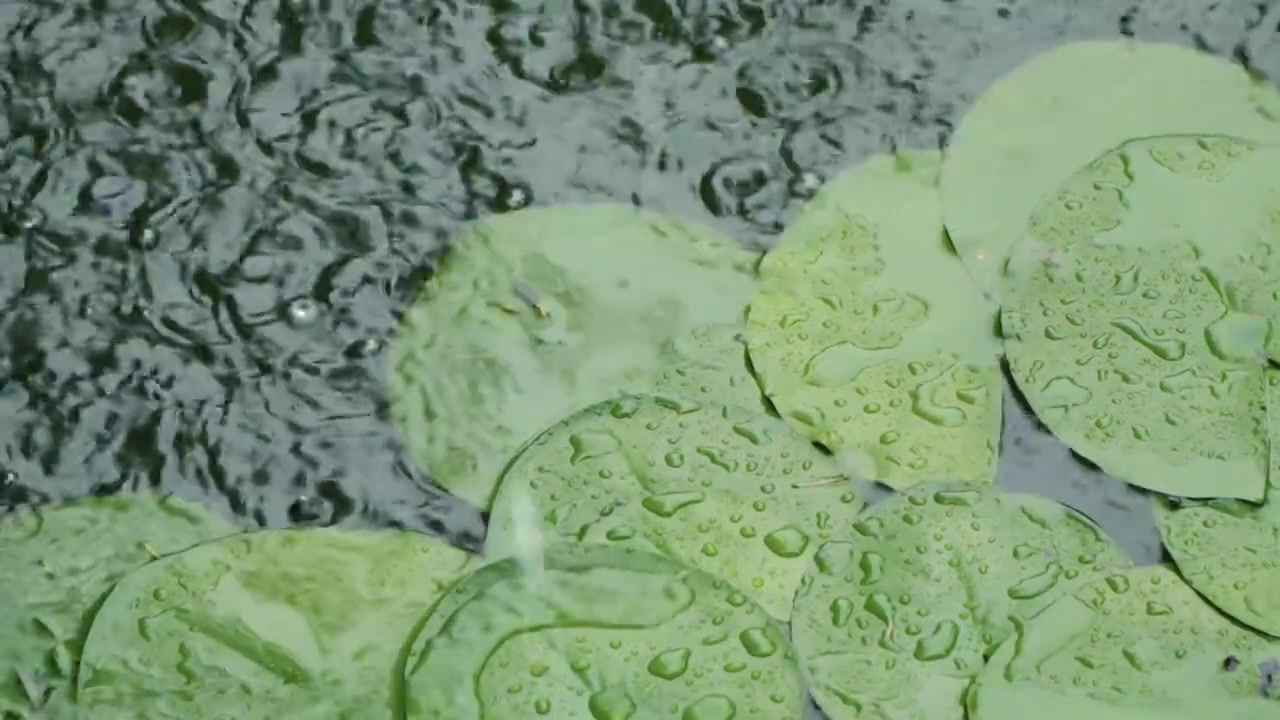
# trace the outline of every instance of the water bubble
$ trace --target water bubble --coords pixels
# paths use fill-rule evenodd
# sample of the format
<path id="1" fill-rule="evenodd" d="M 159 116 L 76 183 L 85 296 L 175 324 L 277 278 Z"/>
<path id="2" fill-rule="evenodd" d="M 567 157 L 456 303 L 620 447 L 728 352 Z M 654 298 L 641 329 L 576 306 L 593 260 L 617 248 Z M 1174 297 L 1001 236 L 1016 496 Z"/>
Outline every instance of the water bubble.
<path id="1" fill-rule="evenodd" d="M 319 305 L 313 300 L 309 298 L 297 298 L 289 303 L 286 310 L 289 321 L 295 325 L 301 326 L 309 324 L 315 321 L 319 315 Z"/>

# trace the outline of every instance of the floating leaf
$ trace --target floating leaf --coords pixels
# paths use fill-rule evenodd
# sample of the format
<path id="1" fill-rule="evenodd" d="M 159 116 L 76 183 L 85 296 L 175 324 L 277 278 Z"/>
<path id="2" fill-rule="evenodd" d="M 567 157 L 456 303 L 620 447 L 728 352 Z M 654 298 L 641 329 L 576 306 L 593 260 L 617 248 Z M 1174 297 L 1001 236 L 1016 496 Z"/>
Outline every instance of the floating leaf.
<path id="1" fill-rule="evenodd" d="M 1134 137 L 1187 133 L 1227 133 L 1252 139 L 1280 140 L 1280 93 L 1232 62 L 1176 45 L 1122 40 L 1066 43 L 1029 61 L 987 88 L 963 117 L 950 139 L 941 173 L 942 204 L 945 223 L 958 254 L 983 289 L 994 296 L 1001 292 L 999 271 L 1007 255 L 1024 234 L 1026 220 L 1040 201 L 1083 163 Z"/>
<path id="2" fill-rule="evenodd" d="M 10 712 L 22 718 L 72 680 L 89 619 L 102 596 L 122 575 L 153 560 L 154 555 L 178 551 L 195 543 L 236 532 L 234 526 L 193 504 L 171 497 L 124 495 L 89 499 L 55 506 L 25 510 L 0 520 L 0 608 L 4 608 L 0 634 L 0 717 Z"/>
<path id="3" fill-rule="evenodd" d="M 804 662 L 815 698 L 833 720 L 892 718 L 896 720 L 959 720 L 964 717 L 963 697 L 971 678 L 981 670 L 985 655 L 1014 630 L 1009 618 L 1029 617 L 1092 574 L 1130 565 L 1121 552 L 1086 517 L 1054 502 L 1036 497 L 957 485 L 926 484 L 868 509 L 847 540 L 830 541 L 818 550 L 795 601 L 792 623 L 793 640 Z"/>
<path id="4" fill-rule="evenodd" d="M 407 720 L 477 720 L 484 718 L 554 717 L 569 720 L 656 717 L 728 720 L 801 720 L 804 716 L 804 687 L 784 629 L 763 610 L 730 584 L 665 557 L 615 546 L 552 546 L 546 554 L 546 576 L 536 583 L 511 558 L 483 567 L 464 580 L 430 612 L 408 655 L 405 672 Z"/>
<path id="5" fill-rule="evenodd" d="M 1280 652 L 1280 643 L 1240 628 L 1203 601 L 1167 567 L 1134 568 L 1110 576 L 1061 599 L 1040 614 L 1019 625 L 1016 636 L 1006 641 L 990 660 L 968 698 L 969 720 L 1018 720 L 1030 716 L 1052 720 L 1091 718 L 1125 720 L 1199 720 L 1212 717 L 1233 720 L 1258 720 L 1280 717 L 1280 699 L 1261 682 L 1266 667 Z"/>
<path id="6" fill-rule="evenodd" d="M 732 583 L 782 621 L 789 620 L 796 590 L 813 554 L 827 539 L 845 537 L 863 504 L 846 480 L 830 484 L 795 487 L 767 482 L 732 491 L 715 489 L 649 495 L 626 503 L 585 528 L 581 535 L 583 542 L 634 546 L 668 555 Z"/>
<path id="7" fill-rule="evenodd" d="M 504 471 L 494 500 L 485 552 L 492 557 L 522 556 L 530 544 L 528 522 L 518 521 L 531 505 L 554 537 L 602 542 L 624 541 L 664 552 L 733 581 L 781 618 L 786 618 L 805 562 L 828 534 L 847 529 L 864 504 L 832 462 L 782 422 L 757 410 L 658 396 L 626 396 L 589 407 L 551 427 L 528 444 Z"/>
<path id="8" fill-rule="evenodd" d="M 414 458 L 438 483 L 468 501 L 486 507 L 503 462 L 535 433 L 568 413 L 623 391 L 650 391 L 664 369 L 663 345 L 705 326 L 740 322 L 749 297 L 758 255 L 707 229 L 627 206 L 536 208 L 490 217 L 476 224 L 449 254 L 405 319 L 391 362 L 392 413 Z"/>
<path id="9" fill-rule="evenodd" d="M 110 592 L 87 634 L 77 696 L 87 716 L 107 720 L 145 717 L 151 720 L 253 720 L 259 718 L 349 719 L 392 716 L 398 698 L 392 694 L 403 645 L 426 608 L 444 593 L 450 583 L 467 571 L 468 555 L 417 532 L 316 529 L 249 532 L 198 546 L 156 561 L 127 576 Z"/>
<path id="10" fill-rule="evenodd" d="M 663 369 L 654 383 L 655 393 L 764 410 L 764 399 L 757 383 L 749 368 L 745 338 L 745 327 L 742 323 L 713 325 L 696 328 L 689 334 L 672 340 L 665 346 L 659 361 Z"/>
<path id="11" fill-rule="evenodd" d="M 1001 420 L 999 344 L 992 330 L 992 313 L 945 242 L 936 193 L 937 152 L 877 156 L 830 182 L 791 225 L 761 263 L 759 283 L 748 314 L 748 339 L 751 360 L 767 396 L 796 431 L 825 446 L 861 474 L 899 489 L 930 479 L 988 483 L 994 480 Z"/>
<path id="12" fill-rule="evenodd" d="M 1167 494 L 1188 497 L 1230 497 L 1261 501 L 1266 483 L 1267 461 L 1262 387 L 1271 324 L 1280 325 L 1274 302 L 1274 278 L 1280 275 L 1280 215 L 1273 209 L 1280 183 L 1271 179 L 1280 151 L 1221 136 L 1172 136 L 1127 142 L 1086 166 L 1034 211 L 1027 235 L 1010 257 L 1006 269 L 1002 325 L 1012 374 L 1038 416 L 1062 440 L 1116 478 Z"/>

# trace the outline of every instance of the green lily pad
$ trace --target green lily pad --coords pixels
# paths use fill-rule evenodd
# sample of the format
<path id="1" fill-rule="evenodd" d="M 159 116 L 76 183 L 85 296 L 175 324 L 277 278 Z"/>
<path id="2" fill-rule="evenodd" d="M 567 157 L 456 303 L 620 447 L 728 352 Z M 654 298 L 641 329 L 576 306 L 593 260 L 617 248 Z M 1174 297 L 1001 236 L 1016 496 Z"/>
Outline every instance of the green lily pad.
<path id="1" fill-rule="evenodd" d="M 1205 53 L 1169 44 L 1116 40 L 1069 43 L 1033 58 L 989 87 L 966 113 L 950 138 L 941 172 L 942 205 L 945 223 L 957 252 L 981 287 L 999 300 L 1001 266 L 1014 245 L 1023 238 L 1027 218 L 1044 197 L 1085 162 L 1131 138 L 1182 133 L 1227 133 L 1258 140 L 1280 140 L 1280 95 L 1268 82 L 1255 78 L 1235 64 Z"/>
<path id="2" fill-rule="evenodd" d="M 1265 372 L 1266 400 L 1266 411 L 1270 464 L 1269 463 L 1268 480 L 1269 485 L 1267 501 L 1277 512 L 1272 516 L 1276 522 L 1280 524 L 1280 368 L 1270 368 Z"/>
<path id="3" fill-rule="evenodd" d="M 425 610 L 468 570 L 469 555 L 416 532 L 318 529 L 256 531 L 202 544 L 147 565 L 122 579 L 107 597 L 87 634 L 78 686 L 78 701 L 89 716 L 106 720 L 146 717 L 152 720 L 250 720 L 281 717 L 344 720 L 394 716 L 398 695 L 392 695 L 404 644 Z"/>
<path id="4" fill-rule="evenodd" d="M 938 152 L 914 152 L 874 157 L 830 182 L 787 229 L 760 265 L 760 277 L 748 316 L 749 354 L 763 390 L 781 414 L 797 431 L 825 447 L 859 474 L 899 489 L 930 479 L 990 484 L 994 479 L 1001 425 L 1001 377 L 998 365 L 999 343 L 993 331 L 992 313 L 945 241 L 936 191 Z"/>
<path id="5" fill-rule="evenodd" d="M 1271 178 L 1280 150 L 1221 136 L 1177 136 L 1139 139 L 1122 145 L 1086 166 L 1034 211 L 1027 236 L 1010 256 L 1006 268 L 1002 323 L 1012 375 L 1039 417 L 1063 441 L 1116 478 L 1167 494 L 1188 497 L 1229 497 L 1261 501 L 1266 484 L 1267 460 L 1263 402 L 1263 378 L 1273 326 L 1280 328 L 1273 280 L 1280 272 L 1280 183 Z"/>
<path id="6" fill-rule="evenodd" d="M 649 392 L 670 360 L 666 345 L 705 326 L 741 323 L 759 255 L 710 230 L 628 206 L 598 205 L 574 207 L 536 208 L 490 217 L 476 223 L 446 258 L 424 289 L 421 301 L 406 314 L 390 365 L 392 413 L 415 460 L 441 485 L 474 504 L 487 507 L 502 464 L 531 436 L 570 412 L 623 391 Z"/>
<path id="7" fill-rule="evenodd" d="M 803 682 L 784 630 L 770 615 L 727 582 L 662 556 L 616 546 L 550 546 L 542 571 L 529 574 L 512 558 L 477 569 L 431 610 L 408 655 L 405 672 L 407 720 L 553 717 L 566 720 L 589 720 L 660 717 L 699 720 L 802 720 L 805 706 Z"/>
<path id="8" fill-rule="evenodd" d="M 1163 542 L 1176 563 L 1178 571 L 1189 585 L 1222 611 L 1249 626 L 1272 635 L 1280 636 L 1280 525 L 1257 517 L 1258 511 L 1243 503 L 1214 502 L 1159 510 L 1156 515 Z"/>
<path id="9" fill-rule="evenodd" d="M 19 512 L 0 520 L 0 608 L 4 608 L 0 636 L 0 716 L 25 718 L 73 680 L 88 622 L 102 597 L 124 574 L 161 556 L 206 540 L 236 532 L 236 527 L 198 506 L 172 497 L 126 495 L 91 499 Z"/>
<path id="10" fill-rule="evenodd" d="M 1168 568 L 1157 566 L 1130 569 L 1110 576 L 1061 599 L 1032 619 L 1019 623 L 1016 635 L 1004 643 L 989 661 L 969 696 L 969 720 L 1020 720 L 1027 717 L 1061 720 L 1096 718 L 1100 720 L 1201 720 L 1212 717 L 1234 720 L 1262 720 L 1280 716 L 1280 698 L 1264 677 L 1280 652 L 1280 643 L 1239 627 L 1202 600 Z"/>
<path id="11" fill-rule="evenodd" d="M 671 556 L 732 583 L 782 622 L 790 618 L 796 590 L 814 552 L 828 539 L 845 536 L 864 504 L 846 480 L 832 484 L 791 486 L 768 482 L 733 490 L 712 489 L 651 495 L 621 505 L 585 528 L 580 535 L 582 542 L 631 546 Z"/>
<path id="12" fill-rule="evenodd" d="M 898 720 L 958 720 L 964 717 L 963 698 L 971 679 L 982 669 L 985 655 L 1014 631 L 1010 618 L 1033 616 L 1060 595 L 1092 575 L 1131 563 L 1085 516 L 1047 499 L 955 484 L 925 484 L 867 509 L 847 541 L 829 541 L 817 552 L 796 599 L 792 619 L 792 637 L 806 669 L 813 694 L 832 720 L 887 718 Z"/>
<path id="13" fill-rule="evenodd" d="M 696 328 L 687 335 L 671 340 L 664 348 L 659 362 L 662 369 L 653 385 L 653 391 L 658 394 L 709 401 L 755 409 L 767 409 L 761 390 L 750 370 L 745 337 L 745 326 L 742 322 L 733 324 L 718 324 Z"/>
<path id="14" fill-rule="evenodd" d="M 634 501 L 670 503 L 713 488 L 757 494 L 763 484 L 775 484 L 785 493 L 792 484 L 811 485 L 841 481 L 843 477 L 831 460 L 777 419 L 755 410 L 666 396 L 634 395 L 603 401 L 564 418 L 529 442 L 510 462 L 502 474 L 494 499 L 486 542 L 486 554 L 496 557 L 513 556 L 527 543 L 519 522 L 524 508 L 534 507 L 533 517 L 555 536 L 576 537 L 605 513 Z"/>

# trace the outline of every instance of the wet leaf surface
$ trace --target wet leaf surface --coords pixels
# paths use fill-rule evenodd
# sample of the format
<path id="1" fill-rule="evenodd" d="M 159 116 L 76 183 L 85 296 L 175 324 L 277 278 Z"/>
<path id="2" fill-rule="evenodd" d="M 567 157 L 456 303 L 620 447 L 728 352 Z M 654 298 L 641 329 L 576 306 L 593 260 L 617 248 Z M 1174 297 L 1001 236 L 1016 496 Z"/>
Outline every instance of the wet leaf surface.
<path id="1" fill-rule="evenodd" d="M 88 632 L 76 697 L 83 713 L 96 718 L 153 718 L 160 720 L 200 717 L 212 720 L 289 717 L 330 718 L 391 717 L 400 698 L 394 690 L 402 646 L 423 612 L 469 569 L 469 555 L 416 532 L 302 529 L 252 532 L 205 543 L 150 564 L 124 578 L 107 597 Z"/>
<path id="2" fill-rule="evenodd" d="M 654 388 L 671 354 L 663 348 L 702 328 L 739 322 L 748 301 L 756 257 L 733 240 L 697 226 L 625 206 L 603 205 L 576 208 L 532 209 L 486 219 L 460 240 L 409 313 L 390 363 L 392 411 L 415 458 L 440 484 L 472 503 L 487 507 L 504 461 L 530 437 L 567 413 L 625 391 L 642 392 Z"/>
<path id="3" fill-rule="evenodd" d="M 868 509 L 845 539 L 832 540 L 819 549 L 797 595 L 791 629 L 817 701 L 832 719 L 963 720 L 963 698 L 970 681 L 982 668 L 986 655 L 1014 631 L 1010 618 L 1031 617 L 1063 593 L 1100 572 L 1129 566 L 1129 561 L 1093 523 L 1070 509 L 1038 497 L 956 485 L 923 484 Z"/>
<path id="4" fill-rule="evenodd" d="M 180 551 L 194 544 L 233 533 L 236 526 L 194 504 L 176 498 L 139 495 L 87 499 L 77 502 L 23 511 L 0 520 L 0 607 L 5 608 L 0 628 L 0 716 L 8 718 L 11 712 L 22 718 L 44 704 L 50 694 L 61 694 L 73 682 L 88 625 L 102 597 L 120 578 L 166 554 Z"/>
<path id="5" fill-rule="evenodd" d="M 1268 170 L 1280 156 L 1280 151 L 1227 136 L 1168 136 L 1131 141 L 1089 163 L 1039 206 L 1007 266 L 1002 324 L 1012 374 L 1039 417 L 1067 444 L 1119 479 L 1176 496 L 1262 499 L 1268 470 L 1263 381 L 1276 309 L 1273 267 L 1280 257 L 1279 190 Z"/>
<path id="6" fill-rule="evenodd" d="M 959 122 L 948 146 L 941 177 L 944 221 L 960 257 L 981 287 L 994 298 L 1001 295 L 1000 273 L 1007 256 L 1023 236 L 1026 221 L 1046 194 L 1052 193 L 1063 178 L 1077 171 L 1083 159 L 1094 158 L 1132 138 L 1185 133 L 1222 133 L 1257 140 L 1280 141 L 1280 92 L 1230 62 L 1177 45 L 1119 39 L 1102 39 L 1064 44 L 1017 67 L 985 90 Z"/>
<path id="7" fill-rule="evenodd" d="M 592 720 L 637 717 L 679 717 L 691 720 L 801 720 L 804 716 L 804 686 L 784 628 L 731 584 L 662 556 L 617 547 L 555 546 L 548 548 L 544 571 L 530 575 L 513 558 L 490 564 L 466 578 L 430 612 L 407 657 L 405 674 L 408 720 L 551 716 L 573 720 Z"/>
<path id="8" fill-rule="evenodd" d="M 1260 682 L 1280 651 L 1280 643 L 1240 628 L 1207 604 L 1168 567 L 1154 566 L 1120 571 L 1056 602 L 1038 616 L 1019 624 L 1017 635 L 1004 643 L 989 661 L 969 699 L 970 717 L 979 720 L 1009 720 L 1031 711 L 1053 720 L 1088 717 L 1122 720 L 1153 720 L 1164 717 L 1185 720 L 1212 716 L 1241 720 L 1275 717 L 1280 710 L 1267 682 Z"/>
<path id="9" fill-rule="evenodd" d="M 732 582 L 781 619 L 788 619 L 794 593 L 807 561 L 824 540 L 847 532 L 864 502 L 832 462 L 779 420 L 758 410 L 658 396 L 633 396 L 607 401 L 570 416 L 533 439 L 506 467 L 495 497 L 486 551 L 494 557 L 519 556 L 530 542 L 528 521 L 537 522 L 537 530 L 567 539 L 635 547 L 668 554 Z"/>
<path id="10" fill-rule="evenodd" d="M 824 446 L 859 474 L 900 489 L 928 479 L 989 483 L 994 480 L 1001 423 L 999 344 L 992 330 L 993 308 L 987 306 L 947 244 L 942 229 L 936 188 L 939 153 L 905 152 L 874 157 L 832 180 L 801 212 L 761 263 L 759 281 L 748 316 L 750 356 L 763 388 L 782 416 L 800 433 Z"/>

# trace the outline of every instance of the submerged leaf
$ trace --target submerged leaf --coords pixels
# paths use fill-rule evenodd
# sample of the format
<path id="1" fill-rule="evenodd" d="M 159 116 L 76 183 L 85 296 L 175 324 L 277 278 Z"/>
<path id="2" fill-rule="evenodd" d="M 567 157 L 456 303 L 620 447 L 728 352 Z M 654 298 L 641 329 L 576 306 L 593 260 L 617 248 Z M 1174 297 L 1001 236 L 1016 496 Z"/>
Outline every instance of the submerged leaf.
<path id="1" fill-rule="evenodd" d="M 792 621 L 793 639 L 805 665 L 814 695 L 832 720 L 959 720 L 964 717 L 963 696 L 971 678 L 981 670 L 985 655 L 1013 631 L 1010 618 L 1031 617 L 1061 594 L 1095 574 L 1130 565 L 1121 552 L 1084 516 L 1047 499 L 956 485 L 924 484 L 870 508 L 846 540 L 833 540 L 820 548 L 797 596 Z"/>
<path id="2" fill-rule="evenodd" d="M 779 420 L 746 408 L 657 396 L 628 396 L 592 406 L 563 420 L 536 437 L 507 465 L 495 496 L 485 552 L 492 557 L 523 556 L 529 544 L 527 523 L 519 520 L 529 507 L 537 508 L 551 535 L 591 542 L 616 542 L 660 551 L 732 581 L 780 618 L 788 618 L 793 597 L 807 560 L 826 537 L 847 531 L 863 503 L 832 462 Z"/>
<path id="3" fill-rule="evenodd" d="M 945 223 L 957 252 L 981 287 L 993 296 L 1001 292 L 1000 273 L 1005 258 L 1024 234 L 1026 220 L 1038 203 L 1085 160 L 1096 157 L 1130 138 L 1181 133 L 1228 133 L 1252 139 L 1280 141 L 1280 93 L 1235 64 L 1209 54 L 1169 44 L 1124 40 L 1070 42 L 1028 61 L 986 89 L 962 119 L 950 139 L 941 173 L 942 203 Z"/>
<path id="4" fill-rule="evenodd" d="M 12 712 L 20 717 L 43 704 L 47 696 L 72 681 L 88 623 L 99 600 L 122 575 L 153 560 L 152 552 L 163 554 L 181 550 L 193 544 L 236 532 L 233 525 L 193 504 L 173 497 L 123 495 L 88 499 L 50 507 L 25 510 L 0 521 L 0 613 L 0 717 Z"/>
<path id="5" fill-rule="evenodd" d="M 511 558 L 488 565 L 466 578 L 431 610 L 408 653 L 405 670 L 407 720 L 467 720 L 546 717 L 587 720 L 659 717 L 726 720 L 802 720 L 805 716 L 804 687 L 784 628 L 731 584 L 665 557 L 629 549 L 589 546 L 550 546 L 546 558 L 547 583 L 533 586 Z"/>
<path id="6" fill-rule="evenodd" d="M 672 359 L 664 347 L 707 326 L 739 324 L 749 297 L 757 254 L 708 229 L 628 206 L 599 205 L 574 207 L 534 208 L 486 218 L 471 228 L 428 283 L 419 302 L 406 315 L 390 365 L 392 413 L 416 462 L 444 487 L 472 503 L 487 507 L 502 463 L 536 432 L 572 411 L 624 391 L 650 392 Z"/>
<path id="7" fill-rule="evenodd" d="M 87 636 L 77 698 L 87 716 L 107 720 L 145 717 L 151 720 L 251 720 L 281 717 L 322 720 L 393 716 L 399 699 L 392 692 L 403 645 L 424 611 L 469 567 L 467 554 L 416 532 L 318 529 L 255 531 L 200 545 L 150 564 L 124 578 L 107 597 Z"/>
<path id="8" fill-rule="evenodd" d="M 1280 643 L 1249 632 L 1215 611 L 1166 567 L 1144 567 L 1116 573 L 1058 601 L 1037 616 L 1019 624 L 1017 635 L 1007 640 L 989 661 L 968 697 L 969 720 L 1018 720 L 1029 717 L 1057 720 L 1096 718 L 1100 720 L 1201 720 L 1212 717 L 1233 720 L 1261 720 L 1280 716 L 1280 700 L 1260 692 L 1259 684 L 1266 662 L 1280 653 Z"/>
<path id="9" fill-rule="evenodd" d="M 1002 324 L 1012 375 L 1041 420 L 1070 446 L 1116 478 L 1153 490 L 1183 497 L 1229 497 L 1261 501 L 1266 482 L 1267 455 L 1263 415 L 1263 375 L 1273 326 L 1280 327 L 1274 278 L 1280 275 L 1280 214 L 1275 210 L 1280 184 L 1273 176 L 1280 150 L 1224 136 L 1168 136 L 1127 142 L 1085 166 L 1034 211 L 1025 238 L 1010 257 L 1006 270 Z"/>
<path id="10" fill-rule="evenodd" d="M 759 283 L 748 314 L 748 340 L 751 360 L 767 396 L 794 429 L 831 450 L 860 474 L 899 489 L 930 479 L 988 483 L 994 480 L 1001 419 L 999 344 L 993 332 L 992 312 L 944 241 L 936 191 L 938 152 L 876 156 L 830 182 L 790 226 L 761 263 Z"/>

